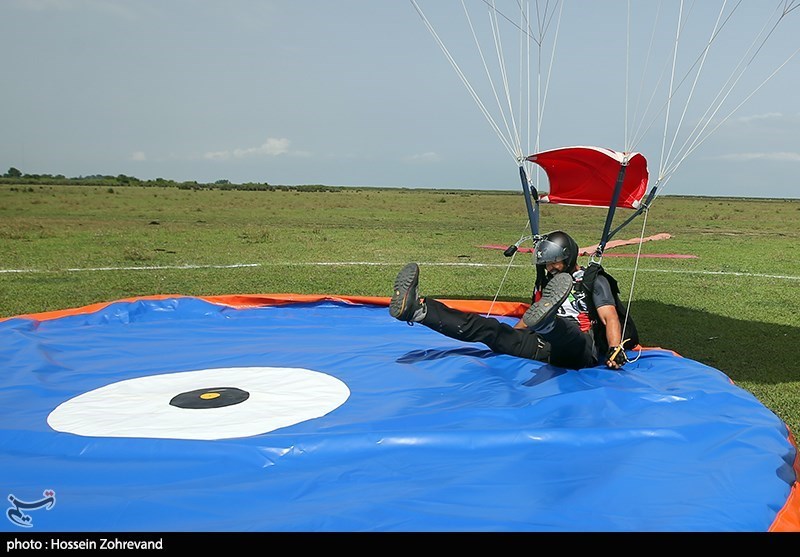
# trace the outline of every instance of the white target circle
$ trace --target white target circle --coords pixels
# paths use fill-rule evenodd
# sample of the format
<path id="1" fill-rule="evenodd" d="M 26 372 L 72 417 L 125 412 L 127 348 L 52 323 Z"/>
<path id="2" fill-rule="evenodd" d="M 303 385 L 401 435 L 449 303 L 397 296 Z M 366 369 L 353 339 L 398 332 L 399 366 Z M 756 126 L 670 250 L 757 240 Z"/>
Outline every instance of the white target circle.
<path id="1" fill-rule="evenodd" d="M 79 395 L 59 405 L 48 415 L 47 424 L 56 431 L 91 437 L 123 437 L 210 440 L 255 436 L 326 415 L 340 406 L 349 398 L 350 390 L 341 380 L 327 374 L 302 368 L 257 367 L 209 369 L 163 374 L 119 381 Z M 234 388 L 247 394 L 246 399 L 225 406 L 189 408 L 169 404 L 178 395 L 203 389 L 213 389 Z M 209 399 L 220 395 L 210 392 Z"/>

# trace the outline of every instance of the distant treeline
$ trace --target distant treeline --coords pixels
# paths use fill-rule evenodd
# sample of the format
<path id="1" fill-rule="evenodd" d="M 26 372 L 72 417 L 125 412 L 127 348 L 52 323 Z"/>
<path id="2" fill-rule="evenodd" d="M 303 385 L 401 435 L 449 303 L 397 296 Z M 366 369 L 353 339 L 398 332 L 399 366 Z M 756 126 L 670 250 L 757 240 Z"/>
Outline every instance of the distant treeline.
<path id="1" fill-rule="evenodd" d="M 121 174 L 116 176 L 106 175 L 94 175 L 75 177 L 67 177 L 63 175 L 39 174 L 26 174 L 13 167 L 0 177 L 0 184 L 27 185 L 64 185 L 116 187 L 132 186 L 143 187 L 174 187 L 182 189 L 250 190 L 269 191 L 279 190 L 294 191 L 338 191 L 343 188 L 320 185 L 301 185 L 295 186 L 273 185 L 266 182 L 260 183 L 251 182 L 239 184 L 232 183 L 228 180 L 218 180 L 212 183 L 203 183 L 195 181 L 185 181 L 181 182 L 160 178 L 152 180 L 142 180 L 138 178 Z"/>
<path id="2" fill-rule="evenodd" d="M 0 177 L 0 184 L 20 186 L 52 185 L 99 186 L 108 188 L 129 186 L 144 187 L 175 187 L 180 189 L 203 190 L 285 191 L 312 192 L 330 192 L 390 189 L 406 190 L 410 188 L 389 188 L 374 186 L 328 186 L 320 184 L 298 185 L 276 185 L 262 182 L 233 183 L 225 179 L 218 180 L 212 183 L 205 183 L 194 181 L 177 181 L 160 178 L 145 180 L 122 174 L 116 176 L 106 175 L 94 175 L 74 177 L 67 177 L 63 175 L 39 174 L 27 174 L 13 167 Z M 416 191 L 434 191 L 441 193 L 464 195 L 481 194 L 496 194 L 501 195 L 522 193 L 513 191 L 499 190 L 446 190 L 423 188 L 412 188 Z"/>

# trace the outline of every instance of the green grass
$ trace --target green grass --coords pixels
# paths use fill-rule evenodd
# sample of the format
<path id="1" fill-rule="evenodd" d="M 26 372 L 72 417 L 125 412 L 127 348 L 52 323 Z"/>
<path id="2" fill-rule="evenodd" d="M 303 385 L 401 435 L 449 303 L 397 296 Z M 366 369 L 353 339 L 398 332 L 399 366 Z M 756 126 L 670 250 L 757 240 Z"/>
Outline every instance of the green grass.
<path id="1" fill-rule="evenodd" d="M 1 185 L 0 190 L 0 269 L 23 272 L 0 272 L 0 318 L 80 306 L 134 296 L 158 294 L 192 295 L 298 293 L 389 296 L 395 274 L 408 260 L 422 263 L 422 293 L 441 297 L 528 301 L 534 276 L 529 254 L 519 253 L 511 266 L 501 251 L 480 248 L 486 244 L 511 245 L 524 234 L 527 218 L 521 193 L 344 188 L 327 191 L 252 191 L 135 187 Z M 631 305 L 644 345 L 665 347 L 721 370 L 783 419 L 794 433 L 800 430 L 800 364 L 797 359 L 800 342 L 800 258 L 799 201 L 714 198 L 684 198 L 661 196 L 647 216 L 645 236 L 666 232 L 673 236 L 668 240 L 643 243 L 642 253 L 696 254 L 697 259 L 639 259 Z M 604 209 L 542 206 L 541 231 L 564 228 L 584 247 L 598 242 L 605 218 Z M 635 259 L 606 257 L 604 263 L 620 281 L 626 299 L 632 282 Z M 615 239 L 639 238 L 644 219 L 640 218 L 619 233 Z M 638 246 L 625 246 L 606 253 L 636 253 Z M 257 266 L 225 268 L 205 267 L 242 264 Z M 630 213 L 619 210 L 617 223 Z"/>

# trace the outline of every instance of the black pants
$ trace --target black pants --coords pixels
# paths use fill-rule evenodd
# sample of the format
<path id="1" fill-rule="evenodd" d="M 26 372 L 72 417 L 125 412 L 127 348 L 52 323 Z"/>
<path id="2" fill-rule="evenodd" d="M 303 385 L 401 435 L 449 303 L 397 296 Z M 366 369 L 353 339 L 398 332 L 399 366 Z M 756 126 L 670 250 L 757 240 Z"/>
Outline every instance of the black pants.
<path id="1" fill-rule="evenodd" d="M 592 334 L 581 331 L 577 323 L 568 319 L 556 318 L 554 328 L 550 332 L 540 335 L 528 329 L 517 329 L 494 318 L 457 310 L 448 307 L 435 299 L 425 298 L 427 313 L 421 324 L 448 337 L 467 342 L 480 342 L 495 352 L 523 358 L 546 361 L 555 366 L 576 369 L 597 365 Z M 540 337 L 547 343 L 543 348 Z"/>

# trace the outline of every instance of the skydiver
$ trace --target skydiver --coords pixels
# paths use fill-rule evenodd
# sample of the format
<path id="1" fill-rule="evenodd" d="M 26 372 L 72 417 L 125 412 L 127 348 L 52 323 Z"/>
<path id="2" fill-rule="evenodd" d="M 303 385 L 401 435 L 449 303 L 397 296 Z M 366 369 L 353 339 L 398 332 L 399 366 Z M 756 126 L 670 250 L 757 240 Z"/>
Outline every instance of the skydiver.
<path id="1" fill-rule="evenodd" d="M 628 360 L 626 352 L 639 344 L 636 327 L 629 315 L 626 322 L 624 343 L 622 322 L 627 313 L 620 299 L 617 282 L 599 264 L 591 263 L 588 270 L 577 263 L 579 249 L 577 243 L 564 231 L 553 231 L 541 237 L 535 248 L 537 276 L 530 307 L 513 327 L 496 319 L 454 309 L 430 297 L 419 297 L 419 265 L 409 262 L 397 275 L 389 307 L 390 314 L 398 320 L 420 324 L 454 339 L 485 344 L 494 352 L 547 362 L 558 367 L 577 369 L 596 366 L 602 360 L 609 369 L 620 369 Z"/>

